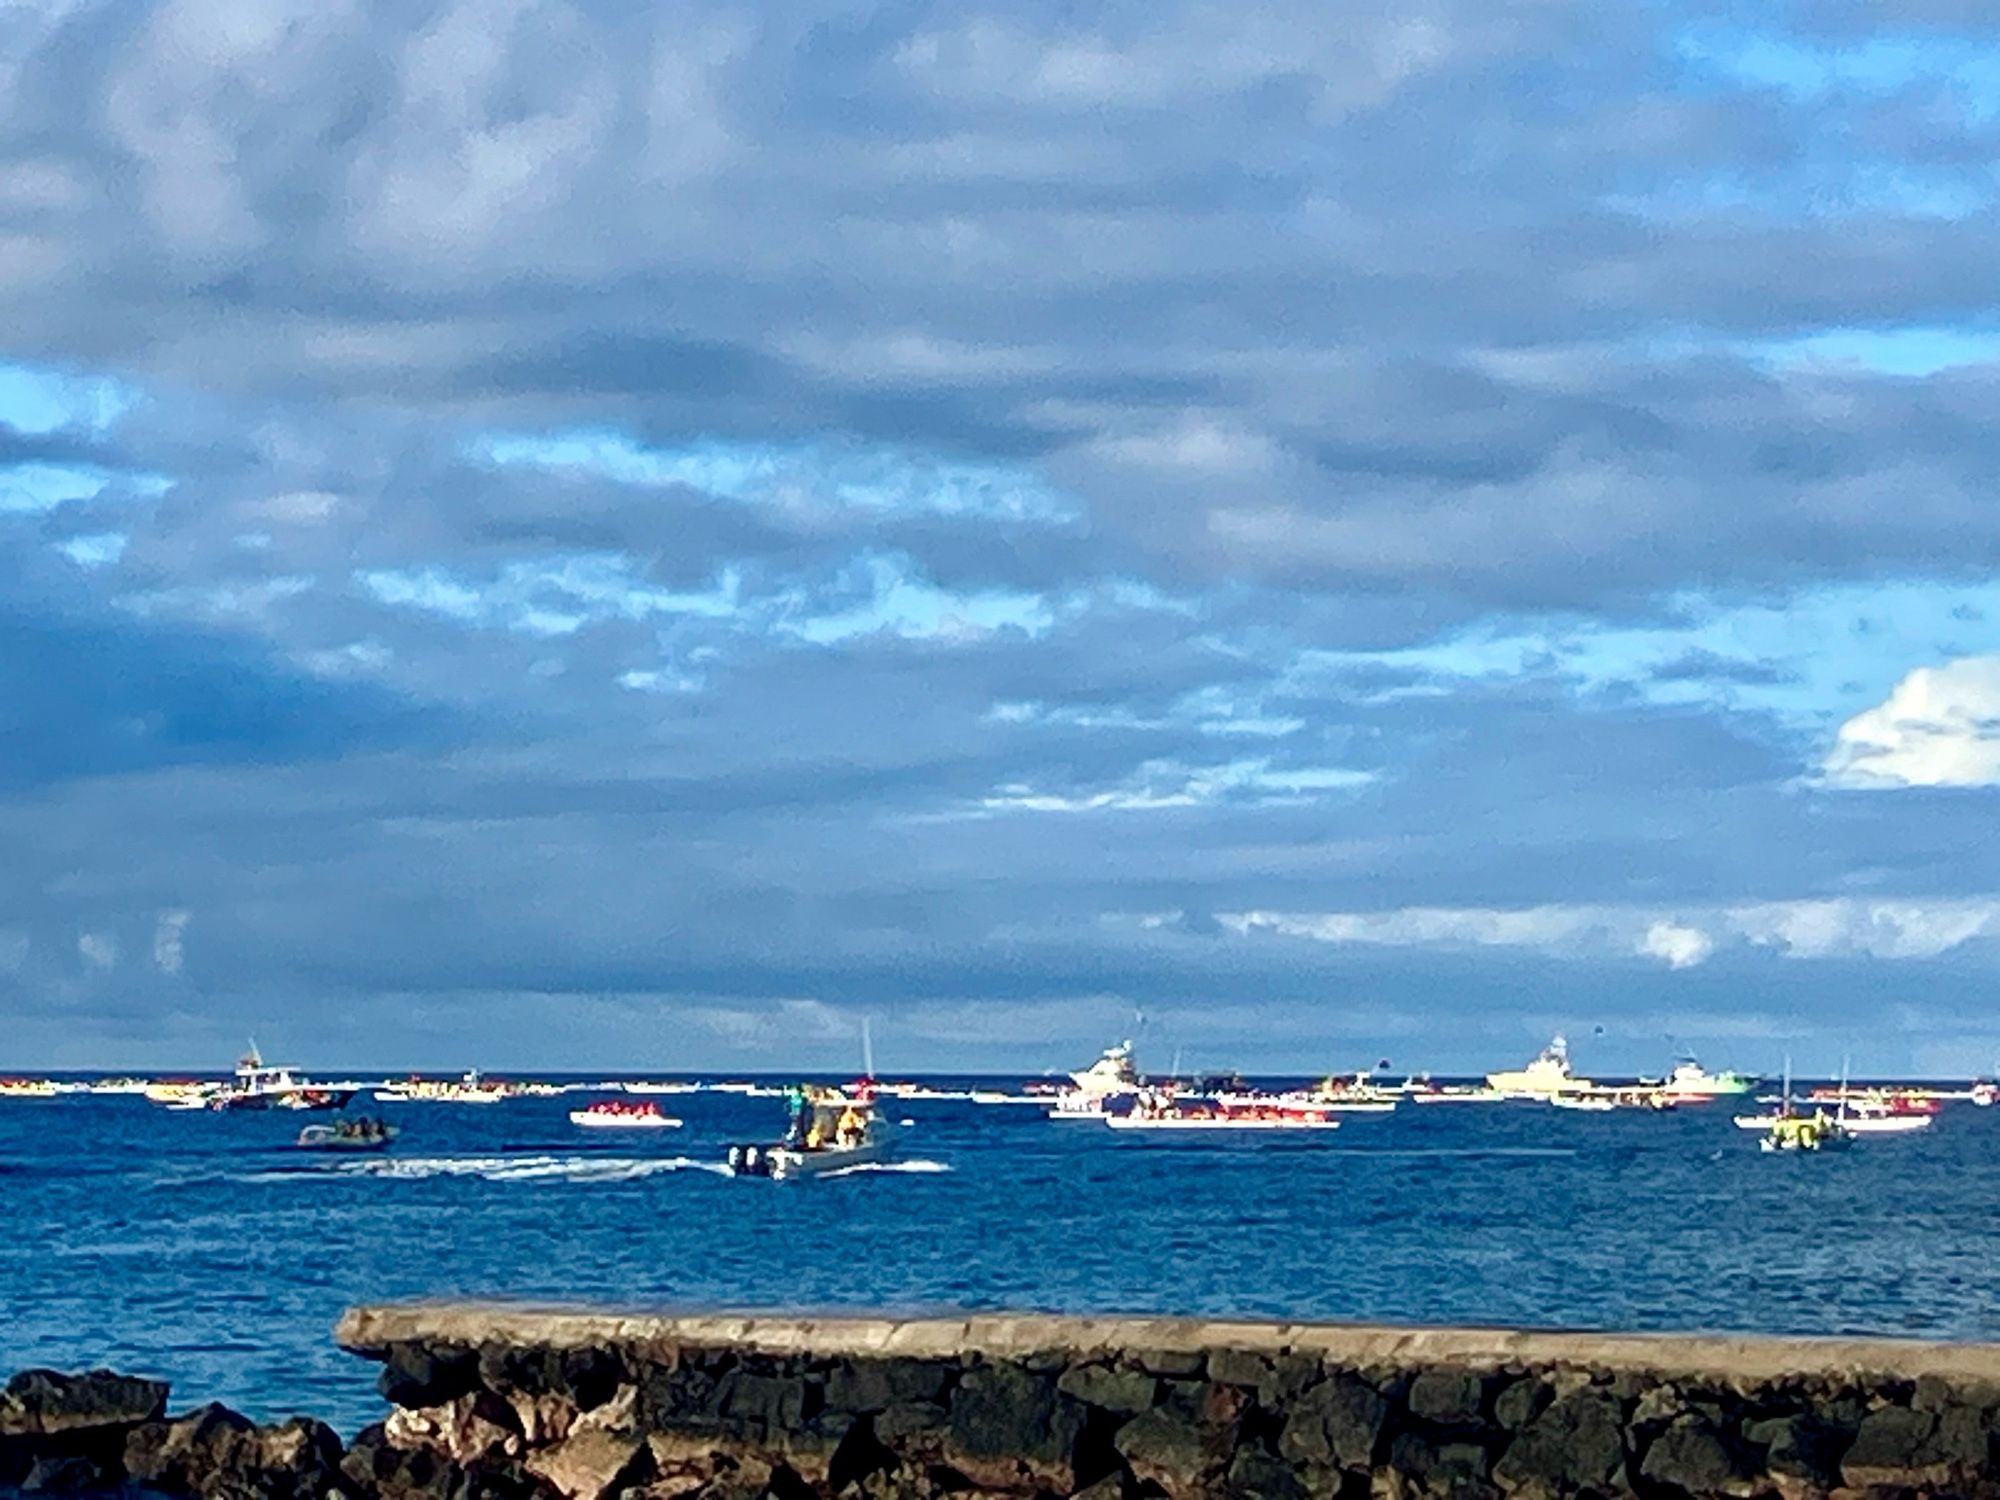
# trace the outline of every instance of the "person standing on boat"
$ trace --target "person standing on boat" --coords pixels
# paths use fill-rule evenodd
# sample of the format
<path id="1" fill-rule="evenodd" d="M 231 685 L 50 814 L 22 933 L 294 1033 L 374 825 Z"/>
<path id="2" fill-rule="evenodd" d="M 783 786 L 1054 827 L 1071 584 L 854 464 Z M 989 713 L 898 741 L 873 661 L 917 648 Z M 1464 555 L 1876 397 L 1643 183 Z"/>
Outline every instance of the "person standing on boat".
<path id="1" fill-rule="evenodd" d="M 795 1148 L 803 1148 L 807 1143 L 812 1111 L 811 1099 L 804 1085 L 794 1084 L 787 1087 L 785 1095 L 788 1113 L 788 1123 L 785 1145 Z"/>
<path id="2" fill-rule="evenodd" d="M 845 1147 L 852 1147 L 860 1144 L 865 1129 L 862 1115 L 853 1103 L 849 1103 L 839 1117 L 835 1133 L 836 1144 Z"/>

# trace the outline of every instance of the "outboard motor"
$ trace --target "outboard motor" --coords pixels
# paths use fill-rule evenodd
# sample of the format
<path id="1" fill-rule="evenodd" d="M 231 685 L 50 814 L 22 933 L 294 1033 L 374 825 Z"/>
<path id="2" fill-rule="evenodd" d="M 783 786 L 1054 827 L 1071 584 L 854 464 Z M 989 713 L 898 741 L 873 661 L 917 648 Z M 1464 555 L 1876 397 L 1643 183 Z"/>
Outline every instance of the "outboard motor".
<path id="1" fill-rule="evenodd" d="M 732 1174 L 740 1176 L 767 1177 L 771 1175 L 772 1165 L 769 1153 L 765 1148 L 753 1145 L 732 1145 L 727 1150 L 726 1163 Z"/>

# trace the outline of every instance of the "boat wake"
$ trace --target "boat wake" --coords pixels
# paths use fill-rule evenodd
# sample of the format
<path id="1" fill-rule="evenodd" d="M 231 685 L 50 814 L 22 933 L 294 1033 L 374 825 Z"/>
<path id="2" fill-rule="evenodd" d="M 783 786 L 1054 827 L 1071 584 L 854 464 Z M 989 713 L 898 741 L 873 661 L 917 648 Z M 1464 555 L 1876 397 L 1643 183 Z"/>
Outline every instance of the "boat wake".
<path id="1" fill-rule="evenodd" d="M 866 1174 L 933 1174 L 949 1172 L 953 1170 L 948 1164 L 929 1160 L 918 1159 L 886 1162 L 864 1163 L 818 1174 L 822 1180 Z"/>
<path id="2" fill-rule="evenodd" d="M 564 1154 L 556 1155 L 460 1157 L 375 1157 L 257 1173 L 255 1180 L 296 1179 L 303 1176 L 364 1177 L 414 1181 L 442 1178 L 474 1178 L 494 1182 L 619 1183 L 686 1171 L 702 1171 L 726 1176 L 723 1164 L 686 1157 L 614 1157 Z"/>

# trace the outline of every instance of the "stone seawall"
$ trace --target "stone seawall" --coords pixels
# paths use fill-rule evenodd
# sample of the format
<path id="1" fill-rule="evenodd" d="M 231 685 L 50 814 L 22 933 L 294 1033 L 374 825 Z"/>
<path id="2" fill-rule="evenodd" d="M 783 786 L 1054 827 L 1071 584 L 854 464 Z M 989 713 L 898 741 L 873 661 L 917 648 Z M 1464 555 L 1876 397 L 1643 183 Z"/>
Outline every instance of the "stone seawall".
<path id="1" fill-rule="evenodd" d="M 1865 1340 L 1788 1340 L 999 1316 L 906 1319 L 612 1315 L 500 1305 L 416 1305 L 353 1310 L 337 1330 L 344 1346 L 379 1363 L 389 1416 L 348 1442 L 308 1417 L 262 1427 L 217 1406 L 169 1417 L 164 1385 L 108 1374 L 23 1373 L 0 1390 L 0 1489 L 293 1500 L 787 1500 L 947 1496 L 1140 1500 L 1144 1497 L 1521 1497 L 1761 1497 L 1890 1500 L 2000 1496 L 2000 1347 Z"/>
<path id="2" fill-rule="evenodd" d="M 1016 1496 L 1189 1497 L 2000 1496 L 1994 1437 L 2000 1414 L 2000 1348 L 1877 1341 L 1658 1337 L 1018 1316 L 927 1318 L 626 1317 L 500 1307 L 416 1306 L 355 1310 L 339 1326 L 346 1347 L 384 1362 L 383 1391 L 396 1405 L 377 1452 L 430 1455 L 504 1494 L 551 1488 L 568 1497 Z"/>

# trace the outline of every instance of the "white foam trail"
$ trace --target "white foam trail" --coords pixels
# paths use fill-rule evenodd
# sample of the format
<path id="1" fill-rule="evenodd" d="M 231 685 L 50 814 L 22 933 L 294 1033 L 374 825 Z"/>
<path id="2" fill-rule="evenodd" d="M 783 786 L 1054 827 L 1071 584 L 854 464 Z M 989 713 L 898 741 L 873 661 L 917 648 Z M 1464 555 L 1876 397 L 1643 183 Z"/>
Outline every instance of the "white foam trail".
<path id="1" fill-rule="evenodd" d="M 475 1157 L 380 1157 L 336 1163 L 319 1170 L 328 1175 L 370 1177 L 410 1181 L 440 1178 L 471 1177 L 498 1183 L 553 1181 L 571 1183 L 629 1182 L 653 1176 L 692 1170 L 724 1174 L 723 1164 L 684 1157 L 652 1158 L 535 1155 Z M 310 1173 L 293 1172 L 256 1174 L 264 1180 L 281 1177 L 293 1180 Z"/>
<path id="2" fill-rule="evenodd" d="M 822 1179 L 837 1178 L 863 1174 L 922 1174 L 945 1173 L 954 1170 L 946 1163 L 919 1159 L 893 1162 L 865 1163 L 819 1174 Z"/>

